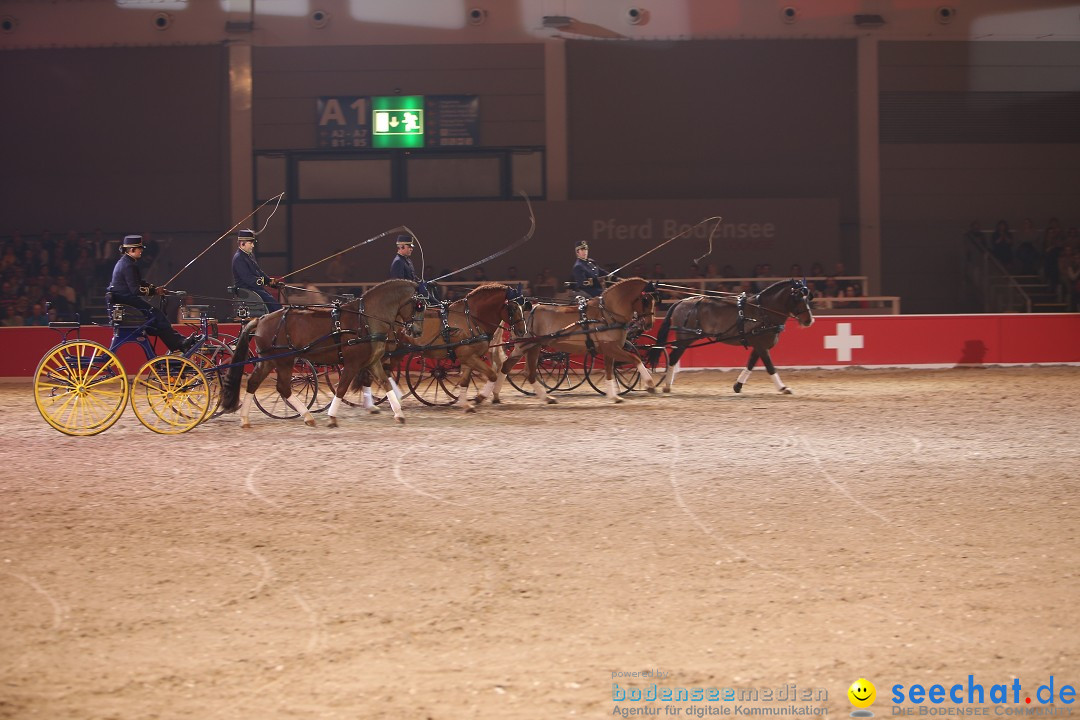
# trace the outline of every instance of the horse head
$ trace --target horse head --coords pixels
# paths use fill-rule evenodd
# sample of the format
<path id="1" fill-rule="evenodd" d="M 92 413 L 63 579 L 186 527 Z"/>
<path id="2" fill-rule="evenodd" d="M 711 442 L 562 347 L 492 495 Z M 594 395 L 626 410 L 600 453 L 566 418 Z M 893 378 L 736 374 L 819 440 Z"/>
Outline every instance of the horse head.
<path id="1" fill-rule="evenodd" d="M 813 297 L 811 292 L 804 280 L 793 280 L 789 281 L 791 285 L 789 296 L 790 306 L 789 315 L 797 320 L 801 327 L 809 327 L 814 321 L 811 305 Z"/>
<path id="2" fill-rule="evenodd" d="M 531 310 L 531 301 L 518 289 L 507 287 L 505 293 L 505 306 L 507 313 L 507 323 L 515 337 L 523 337 L 527 331 L 525 313 Z"/>
<path id="3" fill-rule="evenodd" d="M 791 316 L 803 327 L 809 327 L 814 320 L 811 308 L 812 294 L 805 282 L 797 279 L 776 282 L 763 290 L 758 295 L 758 304 L 768 310 L 783 315 L 784 319 Z"/>
<path id="4" fill-rule="evenodd" d="M 640 324 L 645 327 L 651 326 L 654 320 L 655 308 L 659 297 L 657 288 L 654 284 L 639 277 L 634 277 L 619 281 L 605 290 L 602 297 L 605 310 L 619 322 Z"/>
<path id="5" fill-rule="evenodd" d="M 407 302 L 400 307 L 397 319 L 404 327 L 405 334 L 411 338 L 417 338 L 422 335 L 424 322 L 424 315 L 429 299 L 428 293 L 422 288 L 418 288 L 417 292 L 411 296 Z M 400 310 L 410 308 L 408 317 Z"/>

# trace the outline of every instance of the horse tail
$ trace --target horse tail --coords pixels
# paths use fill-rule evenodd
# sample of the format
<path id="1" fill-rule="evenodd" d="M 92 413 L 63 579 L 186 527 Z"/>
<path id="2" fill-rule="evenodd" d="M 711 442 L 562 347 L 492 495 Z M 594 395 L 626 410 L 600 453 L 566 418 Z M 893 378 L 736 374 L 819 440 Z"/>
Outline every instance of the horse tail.
<path id="1" fill-rule="evenodd" d="M 666 346 L 667 338 L 672 322 L 672 316 L 679 304 L 677 301 L 670 306 L 658 331 L 656 345 L 649 350 L 648 357 L 650 364 L 654 365 L 658 362 L 662 349 Z"/>
<path id="2" fill-rule="evenodd" d="M 250 337 L 254 332 L 258 324 L 259 318 L 254 318 L 246 324 L 237 340 L 232 361 L 232 365 L 229 370 L 223 387 L 221 404 L 224 412 L 234 412 L 239 406 L 240 386 L 243 375 L 244 366 L 249 354 Z"/>

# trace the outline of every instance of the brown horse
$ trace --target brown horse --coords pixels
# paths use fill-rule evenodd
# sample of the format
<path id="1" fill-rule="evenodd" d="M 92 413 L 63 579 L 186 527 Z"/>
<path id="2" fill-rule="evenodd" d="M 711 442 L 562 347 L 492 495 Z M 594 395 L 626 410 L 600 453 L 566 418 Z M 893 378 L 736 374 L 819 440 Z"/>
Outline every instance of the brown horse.
<path id="1" fill-rule="evenodd" d="M 619 281 L 606 289 L 601 296 L 589 299 L 583 307 L 541 304 L 534 305 L 526 320 L 527 329 L 532 338 L 517 342 L 500 369 L 503 376 L 515 366 L 520 356 L 525 355 L 527 362 L 527 379 L 540 401 L 555 404 L 555 399 L 547 396 L 545 388 L 537 379 L 537 363 L 542 347 L 578 355 L 591 353 L 603 356 L 605 363 L 605 377 L 608 387 L 607 398 L 616 403 L 621 402 L 614 374 L 615 361 L 628 362 L 637 366 L 649 392 L 655 392 L 654 380 L 639 358 L 624 349 L 628 326 L 635 321 L 651 327 L 657 295 L 654 286 L 644 279 L 636 277 Z"/>
<path id="2" fill-rule="evenodd" d="M 657 347 L 665 346 L 670 331 L 674 330 L 674 342 L 662 383 L 664 392 L 669 392 L 674 378 L 676 365 L 683 354 L 691 345 L 718 342 L 732 345 L 741 344 L 751 349 L 750 359 L 734 385 L 734 392 L 740 392 L 757 361 L 761 359 L 780 393 L 791 394 L 791 390 L 784 385 L 775 369 L 769 351 L 777 343 L 788 318 L 794 318 L 803 328 L 813 324 L 810 291 L 803 281 L 793 279 L 776 282 L 754 296 L 695 296 L 682 299 L 671 306 L 658 332 Z M 650 357 L 654 363 L 660 352 L 655 349 Z"/>
<path id="3" fill-rule="evenodd" d="M 523 335 L 526 331 L 524 316 L 525 300 L 517 291 L 503 284 L 491 283 L 476 287 L 464 297 L 441 308 L 429 308 L 425 311 L 422 334 L 413 341 L 399 336 L 399 353 L 416 352 L 430 359 L 456 358 L 463 371 L 457 386 L 459 392 L 453 405 L 466 404 L 466 395 L 473 372 L 487 380 L 470 404 L 465 405 L 465 412 L 475 412 L 475 407 L 491 397 L 497 377 L 496 373 L 484 358 L 492 342 L 503 326 L 507 327 L 516 335 Z"/>
<path id="4" fill-rule="evenodd" d="M 416 336 L 422 331 L 425 304 L 413 281 L 394 279 L 382 282 L 364 293 L 362 297 L 335 308 L 307 308 L 287 307 L 252 320 L 243 328 L 222 394 L 222 406 L 226 413 L 241 409 L 242 427 L 250 427 L 248 416 L 253 395 L 272 368 L 277 368 L 277 390 L 286 403 L 303 416 L 306 424 L 315 426 L 314 418 L 306 408 L 290 399 L 292 368 L 297 356 L 318 364 L 342 364 L 341 377 L 328 413 L 330 427 L 336 427 L 343 396 L 356 374 L 369 369 L 384 392 L 390 390 L 381 362 L 388 340 L 392 341 L 399 327 Z M 239 388 L 252 337 L 261 358 L 247 382 L 246 395 L 241 406 Z M 398 422 L 404 422 L 399 400 L 389 391 L 388 397 Z"/>

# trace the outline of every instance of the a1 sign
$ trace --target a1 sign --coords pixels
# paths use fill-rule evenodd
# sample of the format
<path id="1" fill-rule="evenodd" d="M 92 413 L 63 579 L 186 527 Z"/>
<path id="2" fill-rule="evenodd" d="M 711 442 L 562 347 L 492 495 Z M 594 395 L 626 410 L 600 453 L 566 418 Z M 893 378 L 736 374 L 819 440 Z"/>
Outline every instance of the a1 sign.
<path id="1" fill-rule="evenodd" d="M 369 102 L 367 97 L 355 96 L 321 97 L 317 99 L 317 147 L 346 149 L 370 147 L 369 117 Z"/>

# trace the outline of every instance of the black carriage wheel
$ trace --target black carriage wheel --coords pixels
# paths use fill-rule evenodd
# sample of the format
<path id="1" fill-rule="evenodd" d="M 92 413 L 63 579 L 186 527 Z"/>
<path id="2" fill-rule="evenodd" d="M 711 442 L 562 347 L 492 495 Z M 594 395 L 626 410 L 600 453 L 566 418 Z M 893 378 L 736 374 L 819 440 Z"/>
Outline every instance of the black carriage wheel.
<path id="1" fill-rule="evenodd" d="M 459 392 L 467 392 L 468 388 L 459 389 L 456 384 L 461 376 L 461 369 L 458 363 L 447 358 L 438 359 L 425 357 L 419 353 L 413 353 L 406 358 L 405 367 L 406 380 L 410 391 L 421 403 L 430 406 L 445 406 L 456 402 Z"/>
<path id="2" fill-rule="evenodd" d="M 622 349 L 640 358 L 648 370 L 654 374 L 666 368 L 667 356 L 666 348 L 663 349 L 657 362 L 650 365 L 648 358 L 649 350 L 656 344 L 656 340 L 652 335 L 638 334 L 633 341 L 627 339 Z M 616 362 L 613 369 L 615 379 L 619 388 L 618 394 L 623 395 L 633 390 L 644 390 L 647 386 L 641 377 L 636 363 Z M 587 360 L 586 376 L 590 385 L 600 394 L 606 394 L 603 363 L 599 356 L 590 356 Z"/>
<path id="3" fill-rule="evenodd" d="M 300 416 L 278 393 L 276 387 L 276 367 L 268 375 L 259 386 L 254 398 L 255 403 L 264 414 L 279 419 L 292 419 Z M 318 393 L 318 375 L 313 364 L 305 359 L 297 359 L 293 365 L 291 381 L 293 398 L 299 398 L 301 405 L 310 410 L 314 404 Z"/>

